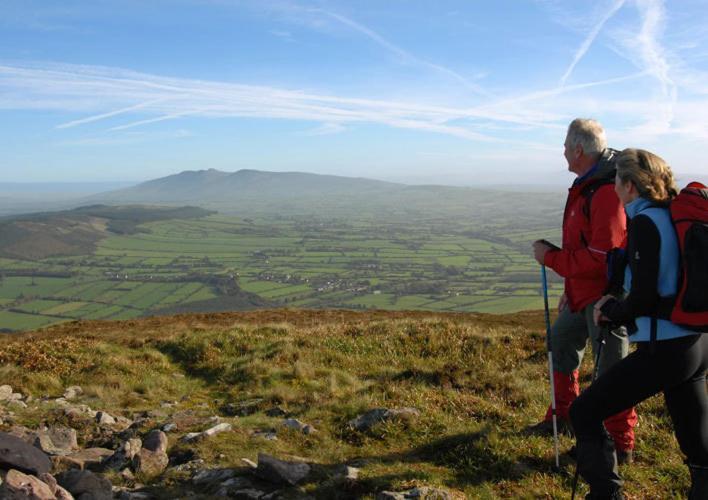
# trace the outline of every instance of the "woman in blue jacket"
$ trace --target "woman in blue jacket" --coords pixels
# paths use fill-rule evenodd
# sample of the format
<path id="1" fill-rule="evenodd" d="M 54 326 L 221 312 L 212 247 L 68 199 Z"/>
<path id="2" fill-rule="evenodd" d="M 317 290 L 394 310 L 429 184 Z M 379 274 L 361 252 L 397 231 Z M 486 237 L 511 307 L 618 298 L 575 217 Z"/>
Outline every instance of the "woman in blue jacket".
<path id="1" fill-rule="evenodd" d="M 681 327 L 664 319 L 666 306 L 677 291 L 680 261 L 678 244 L 667 205 L 677 193 L 671 169 L 661 158 L 647 151 L 627 148 L 618 156 L 615 189 L 625 208 L 628 220 L 627 265 L 624 278 L 625 298 L 619 299 L 607 294 L 595 306 L 595 323 L 626 324 L 637 349 L 599 377 L 572 405 L 570 415 L 577 439 L 577 459 L 579 472 L 590 486 L 589 499 L 622 499 L 622 481 L 618 473 L 614 446 L 603 426 L 603 420 L 658 393 L 663 392 L 681 450 L 685 454 L 692 481 L 689 499 L 708 499 L 708 397 L 706 393 L 706 369 L 708 365 L 708 336 Z M 651 342 L 653 329 L 657 341 Z"/>

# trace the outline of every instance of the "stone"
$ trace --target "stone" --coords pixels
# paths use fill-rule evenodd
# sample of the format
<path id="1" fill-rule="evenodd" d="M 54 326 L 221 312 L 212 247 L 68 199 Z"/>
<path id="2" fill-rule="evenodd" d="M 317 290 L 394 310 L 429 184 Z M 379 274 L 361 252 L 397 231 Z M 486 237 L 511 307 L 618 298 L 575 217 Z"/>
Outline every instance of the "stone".
<path id="1" fill-rule="evenodd" d="M 113 496 L 111 483 L 105 478 L 87 470 L 72 470 L 61 473 L 56 477 L 59 484 L 79 500 L 112 500 Z"/>
<path id="2" fill-rule="evenodd" d="M 58 426 L 43 429 L 37 432 L 37 436 L 34 445 L 49 455 L 67 455 L 78 449 L 77 434 L 75 430 L 71 428 L 59 426 Z"/>
<path id="3" fill-rule="evenodd" d="M 241 460 L 244 464 L 245 466 L 250 468 L 255 469 L 257 468 L 257 464 L 251 460 L 247 458 L 241 458 Z"/>
<path id="4" fill-rule="evenodd" d="M 102 411 L 98 411 L 95 417 L 97 423 L 102 426 L 108 426 L 116 424 L 116 421 L 114 417 L 107 413 Z"/>
<path id="5" fill-rule="evenodd" d="M 192 483 L 199 486 L 212 485 L 216 483 L 222 483 L 236 476 L 236 471 L 233 469 L 224 468 L 220 469 L 207 469 L 196 472 L 192 478 Z"/>
<path id="6" fill-rule="evenodd" d="M 184 442 L 193 442 L 201 440 L 206 438 L 211 437 L 219 433 L 231 431 L 232 427 L 230 423 L 221 423 L 204 431 L 197 433 L 189 433 L 184 436 L 181 440 Z"/>
<path id="7" fill-rule="evenodd" d="M 135 472 L 148 476 L 156 476 L 162 473 L 166 469 L 169 462 L 169 459 L 166 453 L 158 451 L 153 451 L 143 448 L 133 457 L 132 465 Z"/>
<path id="8" fill-rule="evenodd" d="M 180 440 L 187 443 L 196 441 L 201 437 L 201 433 L 199 432 L 192 432 L 184 435 Z"/>
<path id="9" fill-rule="evenodd" d="M 57 486 L 56 490 L 54 492 L 56 499 L 57 500 L 74 500 L 74 496 L 64 488 L 60 486 Z"/>
<path id="10" fill-rule="evenodd" d="M 167 453 L 168 439 L 165 433 L 161 431 L 157 430 L 152 430 L 144 439 L 142 447 L 146 449 L 155 452 Z"/>
<path id="11" fill-rule="evenodd" d="M 168 423 L 164 425 L 163 424 L 162 431 L 166 433 L 171 432 L 173 432 L 177 430 L 177 425 L 174 423 Z"/>
<path id="12" fill-rule="evenodd" d="M 217 491 L 216 495 L 221 498 L 227 497 L 232 499 L 241 500 L 257 500 L 263 498 L 265 494 L 263 491 L 258 490 L 254 488 L 236 489 L 230 486 L 223 486 Z"/>
<path id="13" fill-rule="evenodd" d="M 353 429 L 358 431 L 365 432 L 371 429 L 380 423 L 392 420 L 407 421 L 420 416 L 420 411 L 414 408 L 402 408 L 392 409 L 378 408 L 369 411 L 349 421 L 348 426 Z"/>
<path id="14" fill-rule="evenodd" d="M 7 474 L 4 481 L 0 487 L 0 497 L 4 500 L 55 500 L 56 498 L 50 486 L 45 483 L 34 476 L 25 474 L 12 468 Z"/>
<path id="15" fill-rule="evenodd" d="M 77 398 L 84 393 L 80 386 L 70 386 L 64 391 L 63 398 L 66 400 L 72 400 Z"/>
<path id="16" fill-rule="evenodd" d="M 7 385 L 0 385 L 0 401 L 4 401 L 8 400 L 13 393 L 13 390 L 11 386 Z"/>
<path id="17" fill-rule="evenodd" d="M 340 478 L 346 481 L 357 481 L 360 469 L 347 465 L 343 465 L 336 471 L 336 477 Z"/>
<path id="18" fill-rule="evenodd" d="M 89 448 L 67 455 L 53 456 L 52 460 L 55 470 L 63 471 L 72 469 L 85 470 L 99 470 L 103 468 L 103 464 L 106 459 L 114 454 L 114 451 L 106 448 Z"/>
<path id="19" fill-rule="evenodd" d="M 378 500 L 452 500 L 453 498 L 451 494 L 444 490 L 430 487 L 417 487 L 410 490 L 399 492 L 384 491 L 379 493 L 376 498 Z"/>
<path id="20" fill-rule="evenodd" d="M 54 493 L 56 489 L 58 486 L 58 484 L 55 478 L 49 473 L 43 473 L 38 476 L 39 481 L 40 480 L 49 486 L 50 490 Z"/>
<path id="21" fill-rule="evenodd" d="M 205 437 L 210 437 L 223 432 L 227 432 L 232 430 L 231 424 L 227 423 L 220 423 L 202 432 Z"/>
<path id="22" fill-rule="evenodd" d="M 259 453 L 258 458 L 258 464 L 255 472 L 257 476 L 267 481 L 275 483 L 283 483 L 291 485 L 295 485 L 304 479 L 309 475 L 311 468 L 307 463 L 295 462 L 290 462 L 278 459 L 270 455 L 263 453 Z"/>
<path id="23" fill-rule="evenodd" d="M 115 470 L 122 469 L 132 462 L 133 457 L 139 452 L 142 447 L 142 441 L 138 438 L 131 438 L 126 441 L 110 456 L 104 460 L 103 465 L 105 468 Z"/>
<path id="24" fill-rule="evenodd" d="M 7 433 L 0 432 L 0 468 L 9 469 L 15 469 L 21 472 L 36 475 L 51 471 L 51 462 L 45 453 L 17 437 Z"/>
<path id="25" fill-rule="evenodd" d="M 15 399 L 12 399 L 8 401 L 9 405 L 16 408 L 20 408 L 24 409 L 28 408 L 28 405 L 23 401 Z"/>
<path id="26" fill-rule="evenodd" d="M 45 473 L 39 476 L 39 479 L 49 486 L 52 492 L 55 496 L 56 500 L 74 500 L 74 497 L 67 490 L 62 487 L 58 485 L 57 480 L 51 474 Z"/>
<path id="27" fill-rule="evenodd" d="M 24 399 L 24 396 L 20 393 L 16 393 L 14 392 L 10 394 L 10 396 L 6 399 L 11 402 L 14 401 L 20 401 Z"/>

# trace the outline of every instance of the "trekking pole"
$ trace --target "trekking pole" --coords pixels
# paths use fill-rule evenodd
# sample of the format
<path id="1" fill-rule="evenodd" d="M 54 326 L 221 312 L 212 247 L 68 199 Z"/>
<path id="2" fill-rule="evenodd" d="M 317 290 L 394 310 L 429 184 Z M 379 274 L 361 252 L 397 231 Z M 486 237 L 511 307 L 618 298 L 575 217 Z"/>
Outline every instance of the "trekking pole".
<path id="1" fill-rule="evenodd" d="M 593 370 L 592 382 L 596 382 L 595 381 L 598 375 L 599 369 L 599 365 L 602 349 L 606 342 L 605 337 L 605 328 L 600 325 L 599 330 L 598 346 L 597 351 L 595 358 L 595 364 Z M 579 480 L 579 474 L 578 457 L 576 456 L 576 464 L 574 476 L 572 486 L 572 491 L 571 500 L 574 500 L 576 493 Z M 577 447 L 576 449 L 576 454 L 577 456 Z"/>
<path id="2" fill-rule="evenodd" d="M 541 264 L 541 269 L 544 303 L 546 331 L 546 343 L 548 359 L 550 387 L 552 420 L 554 441 L 555 463 L 556 469 L 559 469 L 559 446 L 556 407 L 556 402 L 553 371 L 553 363 L 551 343 L 551 330 L 549 310 L 548 299 L 548 289 L 545 265 Z"/>

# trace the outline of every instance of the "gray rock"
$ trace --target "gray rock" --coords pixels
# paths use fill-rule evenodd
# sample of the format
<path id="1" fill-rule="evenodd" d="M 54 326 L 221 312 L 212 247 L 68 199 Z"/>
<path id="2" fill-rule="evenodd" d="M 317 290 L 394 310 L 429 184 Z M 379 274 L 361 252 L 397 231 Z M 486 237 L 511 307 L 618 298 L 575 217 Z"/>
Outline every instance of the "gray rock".
<path id="1" fill-rule="evenodd" d="M 223 486 L 217 491 L 216 495 L 221 498 L 227 497 L 232 499 L 241 500 L 255 500 L 262 499 L 266 493 L 255 488 L 235 489 L 232 487 L 227 486 Z"/>
<path id="2" fill-rule="evenodd" d="M 13 393 L 13 390 L 11 386 L 7 385 L 0 385 L 0 401 L 4 401 L 8 400 Z"/>
<path id="3" fill-rule="evenodd" d="M 50 486 L 33 476 L 25 474 L 16 470 L 12 469 L 7 474 L 4 481 L 0 487 L 0 497 L 4 500 L 55 500 L 56 498 Z"/>
<path id="4" fill-rule="evenodd" d="M 166 433 L 171 432 L 173 432 L 177 430 L 177 425 L 173 423 L 168 423 L 164 425 L 163 424 L 162 431 Z"/>
<path id="5" fill-rule="evenodd" d="M 167 453 L 168 439 L 165 433 L 159 430 L 152 430 L 145 438 L 142 447 L 146 449 L 155 452 Z"/>
<path id="6" fill-rule="evenodd" d="M 108 426 L 116 424 L 116 421 L 114 417 L 107 413 L 102 411 L 98 411 L 95 417 L 97 423 L 102 426 Z"/>
<path id="7" fill-rule="evenodd" d="M 192 482 L 196 485 L 203 486 L 218 483 L 222 483 L 236 476 L 236 471 L 232 469 L 224 468 L 220 469 L 208 469 L 197 471 L 192 478 Z"/>
<path id="8" fill-rule="evenodd" d="M 292 418 L 288 418 L 283 421 L 283 426 L 303 433 L 307 435 L 315 433 L 316 429 L 312 425 L 308 424 L 302 422 L 297 419 Z"/>
<path id="9" fill-rule="evenodd" d="M 258 463 L 256 471 L 256 475 L 267 481 L 275 483 L 285 483 L 291 485 L 295 485 L 307 477 L 310 472 L 311 468 L 307 463 L 284 461 L 263 453 L 259 453 L 258 458 Z"/>
<path id="10" fill-rule="evenodd" d="M 210 437 L 219 433 L 230 431 L 232 430 L 231 424 L 227 423 L 220 423 L 202 432 L 205 437 Z"/>
<path id="11" fill-rule="evenodd" d="M 113 496 L 111 483 L 105 478 L 90 471 L 82 470 L 72 470 L 61 473 L 56 477 L 59 484 L 78 499 L 85 500 L 112 500 Z"/>
<path id="12" fill-rule="evenodd" d="M 42 429 L 37 432 L 37 436 L 34 445 L 46 453 L 52 455 L 67 455 L 78 449 L 77 434 L 75 430 L 71 428 L 59 426 L 55 426 L 47 429 Z"/>
<path id="13" fill-rule="evenodd" d="M 105 459 L 103 463 L 104 467 L 113 470 L 118 470 L 123 468 L 132 462 L 133 457 L 139 452 L 142 447 L 142 442 L 138 437 L 126 440 L 115 453 Z"/>
<path id="14" fill-rule="evenodd" d="M 381 492 L 376 496 L 377 500 L 452 500 L 452 495 L 445 490 L 428 487 L 419 487 L 401 492 L 395 492 L 385 491 Z"/>
<path id="15" fill-rule="evenodd" d="M 360 469 L 347 465 L 342 465 L 336 472 L 335 477 L 347 481 L 357 481 Z"/>
<path id="16" fill-rule="evenodd" d="M 194 442 L 198 440 L 201 436 L 202 433 L 198 432 L 190 432 L 192 433 L 188 433 L 181 438 L 180 441 L 187 443 Z"/>
<path id="17" fill-rule="evenodd" d="M 0 468 L 9 469 L 15 469 L 21 472 L 36 475 L 47 472 L 51 469 L 51 463 L 46 454 L 37 448 L 27 443 L 21 439 L 8 433 L 0 432 Z"/>
<path id="18" fill-rule="evenodd" d="M 77 398 L 84 393 L 80 386 L 70 386 L 64 391 L 63 398 L 66 400 L 72 400 Z"/>
<path id="19" fill-rule="evenodd" d="M 12 399 L 8 401 L 8 405 L 13 407 L 25 409 L 29 406 L 25 403 L 26 402 L 17 399 Z"/>
<path id="20" fill-rule="evenodd" d="M 52 475 L 48 473 L 44 473 L 38 477 L 41 481 L 48 485 L 55 496 L 56 500 L 74 500 L 72 496 L 68 491 L 62 487 L 58 485 L 57 481 Z"/>
<path id="21" fill-rule="evenodd" d="M 156 476 L 162 473 L 166 469 L 169 462 L 169 459 L 166 453 L 159 451 L 153 451 L 143 448 L 133 457 L 132 465 L 135 472 L 148 476 Z"/>
<path id="22" fill-rule="evenodd" d="M 414 419 L 420 415 L 419 409 L 411 408 L 402 408 L 392 409 L 378 408 L 369 411 L 349 421 L 348 426 L 353 429 L 358 431 L 365 432 L 371 429 L 378 424 L 386 421 L 393 420 L 406 421 Z"/>

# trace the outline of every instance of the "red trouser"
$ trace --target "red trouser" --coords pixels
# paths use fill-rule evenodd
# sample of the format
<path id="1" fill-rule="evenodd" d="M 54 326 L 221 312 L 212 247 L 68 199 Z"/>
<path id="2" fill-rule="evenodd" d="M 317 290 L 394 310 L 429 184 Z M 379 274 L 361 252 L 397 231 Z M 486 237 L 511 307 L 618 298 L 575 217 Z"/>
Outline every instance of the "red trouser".
<path id="1" fill-rule="evenodd" d="M 626 451 L 634 448 L 634 433 L 633 429 L 637 422 L 637 416 L 634 408 L 630 408 L 607 418 L 604 422 L 605 427 L 613 439 L 616 449 Z M 554 380 L 556 403 L 556 414 L 559 419 L 570 421 L 569 414 L 570 407 L 573 402 L 578 396 L 580 392 L 578 380 L 578 371 L 576 370 L 569 375 L 554 371 Z M 552 410 L 549 405 L 545 418 L 549 422 L 552 418 Z"/>

